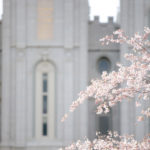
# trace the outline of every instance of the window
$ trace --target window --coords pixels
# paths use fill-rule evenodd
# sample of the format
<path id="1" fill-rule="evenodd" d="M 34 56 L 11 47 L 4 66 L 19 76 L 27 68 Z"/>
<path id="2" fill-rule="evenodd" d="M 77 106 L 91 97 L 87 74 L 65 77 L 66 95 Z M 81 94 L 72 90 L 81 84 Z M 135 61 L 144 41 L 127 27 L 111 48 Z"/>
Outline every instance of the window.
<path id="1" fill-rule="evenodd" d="M 106 135 L 108 131 L 108 130 L 112 129 L 110 128 L 111 126 L 111 112 L 108 114 L 103 115 L 103 114 L 98 117 L 98 129 L 101 133 L 102 134 Z M 108 58 L 106 57 L 101 57 L 98 61 L 97 65 L 98 67 L 98 71 L 101 75 L 103 71 L 105 71 L 110 72 L 111 68 L 111 64 Z"/>
<path id="2" fill-rule="evenodd" d="M 36 67 L 35 74 L 35 134 L 36 138 L 42 138 L 46 137 L 52 139 L 55 137 L 55 127 L 54 129 L 55 121 L 55 112 L 54 114 L 55 108 L 55 67 L 49 62 L 47 61 L 39 63 Z"/>
<path id="3" fill-rule="evenodd" d="M 98 62 L 98 70 L 101 74 L 104 70 L 105 71 L 109 72 L 111 68 L 111 65 L 109 59 L 105 57 L 103 57 L 99 59 Z"/>
<path id="4" fill-rule="evenodd" d="M 47 92 L 47 86 L 48 78 L 48 74 L 47 73 L 43 73 L 42 77 L 43 75 L 43 92 Z"/>
<path id="5" fill-rule="evenodd" d="M 106 135 L 110 129 L 109 124 L 109 116 L 100 116 L 99 119 L 99 132 L 100 130 L 101 134 L 105 134 Z"/>

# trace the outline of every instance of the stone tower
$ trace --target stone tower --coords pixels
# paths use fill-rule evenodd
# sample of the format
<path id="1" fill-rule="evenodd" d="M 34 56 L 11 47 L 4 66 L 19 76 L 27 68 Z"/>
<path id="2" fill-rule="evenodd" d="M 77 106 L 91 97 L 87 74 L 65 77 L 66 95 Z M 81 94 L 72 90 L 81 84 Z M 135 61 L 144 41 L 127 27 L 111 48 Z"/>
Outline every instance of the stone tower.
<path id="1" fill-rule="evenodd" d="M 102 45 L 99 41 L 99 39 L 104 37 L 104 36 L 112 34 L 113 32 L 119 28 L 119 25 L 113 21 L 113 18 L 111 17 L 108 18 L 108 23 L 104 23 L 100 22 L 100 18 L 96 16 L 95 17 L 93 21 L 89 21 L 89 25 L 88 48 L 88 80 L 90 84 L 91 79 L 100 79 L 101 77 L 102 71 L 105 71 L 110 72 L 114 70 L 117 70 L 116 63 L 119 62 L 120 54 L 120 45 L 118 44 Z M 107 130 L 111 130 L 120 132 L 120 109 L 119 104 L 111 109 L 111 111 L 107 114 L 96 115 L 96 107 L 95 103 L 93 99 L 89 99 L 89 107 L 88 111 L 89 115 L 89 119 L 88 128 L 89 138 L 93 140 L 95 138 L 95 134 L 98 130 L 99 131 L 103 134 L 107 134 Z"/>
<path id="2" fill-rule="evenodd" d="M 87 135 L 87 108 L 86 104 L 63 124 L 60 122 L 61 118 L 73 100 L 77 97 L 77 93 L 87 85 L 87 66 L 88 38 L 88 1 L 86 0 L 9 0 L 5 0 L 4 3 L 3 28 L 3 37 L 2 35 L 3 50 L 2 55 L 3 59 L 2 80 L 2 106 L 1 150 L 17 149 L 20 150 L 42 150 L 55 149 L 65 145 L 76 139 L 76 137 L 81 138 Z"/>
<path id="3" fill-rule="evenodd" d="M 120 13 L 121 11 L 120 20 L 121 29 L 123 29 L 127 35 L 132 36 L 136 32 L 142 33 L 144 29 L 145 25 L 146 27 L 150 27 L 150 1 L 148 0 L 121 0 L 120 3 Z M 137 125 L 135 125 L 136 123 L 136 119 L 140 112 L 139 108 L 136 108 L 134 103 L 130 102 L 130 103 L 124 101 L 124 102 L 121 103 L 121 109 L 120 115 L 121 113 L 121 118 L 120 124 L 121 134 L 134 134 L 137 139 L 142 139 L 143 137 L 144 136 L 148 134 L 150 130 L 150 120 L 148 119 L 147 119 L 141 123 L 137 123 Z M 129 52 L 129 47 L 126 46 L 128 45 L 121 45 L 120 50 L 120 55 L 121 63 L 126 64 L 127 64 L 123 56 L 125 53 Z"/>

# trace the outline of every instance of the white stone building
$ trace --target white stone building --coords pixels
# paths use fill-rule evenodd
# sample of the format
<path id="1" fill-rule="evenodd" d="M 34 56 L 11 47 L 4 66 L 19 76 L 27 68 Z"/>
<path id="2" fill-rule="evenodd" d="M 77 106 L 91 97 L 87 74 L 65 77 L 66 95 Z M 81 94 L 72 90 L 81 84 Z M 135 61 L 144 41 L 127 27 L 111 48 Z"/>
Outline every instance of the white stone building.
<path id="1" fill-rule="evenodd" d="M 143 33 L 144 28 L 145 26 L 150 27 L 150 1 L 148 0 L 121 0 L 120 3 L 120 24 L 122 29 L 130 36 L 131 36 L 136 32 Z M 140 111 L 138 108 L 137 109 L 133 103 L 122 102 L 120 108 L 120 115 L 121 113 L 120 120 L 120 128 L 121 134 L 125 134 L 126 133 L 130 134 L 134 134 L 137 139 L 141 139 L 142 137 L 150 132 L 150 119 L 146 119 L 145 121 L 141 123 L 137 123 L 137 125 L 135 125 L 136 119 Z M 123 57 L 124 53 L 129 52 L 127 45 L 121 45 L 120 50 L 120 57 L 121 63 L 125 64 L 126 62 Z"/>
<path id="2" fill-rule="evenodd" d="M 146 134 L 149 130 L 150 123 L 146 120 L 142 125 L 134 127 L 135 117 L 138 112 L 133 105 L 126 103 L 120 106 L 119 105 L 112 109 L 111 113 L 105 116 L 95 116 L 93 103 L 90 99 L 86 102 L 71 115 L 65 123 L 60 122 L 61 118 L 69 108 L 72 101 L 76 99 L 79 91 L 84 90 L 92 78 L 98 78 L 103 69 L 110 71 L 116 69 L 115 63 L 121 60 L 124 64 L 123 53 L 129 48 L 113 44 L 108 47 L 100 45 L 98 40 L 106 34 L 110 34 L 115 30 L 119 28 L 119 25 L 113 22 L 113 18 L 109 16 L 108 23 L 100 23 L 99 18 L 96 16 L 93 22 L 88 20 L 89 11 L 88 0 L 4 0 L 4 12 L 2 22 L 2 33 L 0 32 L 2 43 L 0 40 L 0 49 L 2 52 L 2 67 L 1 72 L 2 92 L 0 102 L 1 109 L 0 124 L 0 150 L 54 150 L 66 145 L 75 140 L 87 136 L 91 139 L 95 137 L 96 129 L 105 134 L 107 130 L 116 130 L 122 134 L 127 133 L 135 134 L 137 138 Z M 120 25 L 127 33 L 132 34 L 136 31 L 142 31 L 144 26 L 149 24 L 150 1 L 146 0 L 121 0 L 121 14 Z M 1 22 L 0 27 L 1 30 Z"/>

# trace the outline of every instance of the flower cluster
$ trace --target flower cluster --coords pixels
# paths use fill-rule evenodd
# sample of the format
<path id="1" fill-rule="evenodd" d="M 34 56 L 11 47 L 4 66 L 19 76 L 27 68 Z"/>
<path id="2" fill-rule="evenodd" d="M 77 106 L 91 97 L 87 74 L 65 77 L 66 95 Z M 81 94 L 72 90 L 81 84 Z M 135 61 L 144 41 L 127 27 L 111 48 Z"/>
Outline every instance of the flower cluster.
<path id="1" fill-rule="evenodd" d="M 150 29 L 145 27 L 144 29 L 144 33 L 145 34 L 141 35 L 137 33 L 132 37 L 130 38 L 126 36 L 122 30 L 118 30 L 113 33 L 113 34 L 104 38 L 100 40 L 103 44 L 109 44 L 110 42 L 115 43 L 127 43 L 131 49 L 131 53 L 127 54 L 125 54 L 125 59 L 130 62 L 128 66 L 124 66 L 120 64 L 117 64 L 118 67 L 118 71 L 114 71 L 108 74 L 107 72 L 103 72 L 101 76 L 101 79 L 97 80 L 93 80 L 91 81 L 91 85 L 89 85 L 85 91 L 80 92 L 79 97 L 78 99 L 71 104 L 70 108 L 70 112 L 72 112 L 81 104 L 87 99 L 90 97 L 93 97 L 97 106 L 97 114 L 105 113 L 109 113 L 109 108 L 115 105 L 123 100 L 127 100 L 134 99 L 135 96 L 138 96 L 138 100 L 137 98 L 135 103 L 137 107 L 140 107 L 142 102 L 147 100 L 149 100 L 150 94 L 150 54 L 149 47 L 150 43 L 147 39 L 149 34 L 150 34 Z M 149 111 L 146 111 L 142 110 L 142 114 L 146 116 L 149 116 Z"/>
<path id="2" fill-rule="evenodd" d="M 121 43 L 119 44 L 126 43 L 129 47 L 130 53 L 125 54 L 125 58 L 128 62 L 128 66 L 117 64 L 118 68 L 118 71 L 114 71 L 108 74 L 107 72 L 103 72 L 99 80 L 92 80 L 90 85 L 85 89 L 87 90 L 80 92 L 78 99 L 71 104 L 70 108 L 70 112 L 72 112 L 89 97 L 93 97 L 97 106 L 97 114 L 105 113 L 109 113 L 109 108 L 124 100 L 135 100 L 135 107 L 141 107 L 144 103 L 148 104 L 146 108 L 141 111 L 141 115 L 136 119 L 139 121 L 143 121 L 145 116 L 150 118 L 150 108 L 149 104 L 150 100 L 150 51 L 149 47 L 150 45 L 150 41 L 147 39 L 150 34 L 150 29 L 145 27 L 143 35 L 136 33 L 133 37 L 129 38 L 122 30 L 116 30 L 111 36 L 107 36 L 100 40 L 102 43 L 107 45 L 110 43 Z M 111 150 L 119 150 L 117 149 L 126 150 L 128 149 L 133 150 L 150 150 L 150 135 L 146 137 L 140 142 L 136 141 L 133 136 L 119 136 L 116 132 L 112 133 L 110 132 L 104 136 L 100 134 L 97 135 L 97 138 L 92 141 L 86 139 L 83 141 L 78 141 L 65 148 L 65 150 Z M 67 114 L 62 118 L 62 122 L 67 118 Z"/>
<path id="3" fill-rule="evenodd" d="M 76 143 L 73 143 L 69 146 L 65 147 L 64 150 L 120 150 L 148 150 L 150 147 L 150 136 L 146 136 L 141 142 L 139 142 L 136 140 L 135 140 L 133 135 L 131 135 L 119 136 L 117 132 L 108 132 L 108 135 L 102 135 L 99 133 L 97 134 L 97 138 L 92 141 L 90 141 L 87 139 L 86 139 L 83 141 L 78 140 Z M 59 149 L 62 150 L 63 150 L 63 149 Z"/>

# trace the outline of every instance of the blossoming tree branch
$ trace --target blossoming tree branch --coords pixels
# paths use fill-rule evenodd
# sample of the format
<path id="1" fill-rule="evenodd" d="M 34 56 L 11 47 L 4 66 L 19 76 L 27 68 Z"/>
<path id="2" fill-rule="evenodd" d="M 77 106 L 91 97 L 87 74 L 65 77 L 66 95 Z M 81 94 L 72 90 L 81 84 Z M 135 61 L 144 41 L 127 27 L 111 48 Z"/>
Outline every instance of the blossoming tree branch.
<path id="1" fill-rule="evenodd" d="M 111 110 L 109 109 L 119 102 L 127 100 L 134 100 L 136 107 L 139 107 L 145 103 L 147 104 L 147 108 L 143 109 L 140 116 L 137 117 L 138 121 L 143 121 L 146 117 L 150 117 L 150 70 L 150 42 L 148 38 L 150 34 L 150 29 L 145 26 L 143 36 L 137 33 L 131 38 L 125 35 L 125 33 L 121 30 L 117 30 L 111 35 L 107 36 L 100 40 L 104 44 L 108 45 L 110 43 L 115 43 L 126 44 L 129 46 L 130 52 L 125 55 L 125 59 L 129 62 L 127 66 L 121 64 L 117 64 L 118 68 L 118 71 L 114 71 L 108 74 L 107 72 L 102 72 L 101 79 L 97 80 L 92 80 L 91 85 L 87 87 L 85 91 L 80 92 L 78 99 L 71 104 L 70 108 L 70 112 L 72 112 L 81 104 L 90 97 L 93 97 L 97 106 L 96 114 L 107 113 Z M 150 149 L 150 137 L 148 136 L 144 138 L 142 142 L 138 142 L 131 136 L 120 136 L 115 132 L 113 133 L 109 132 L 107 136 L 103 136 L 98 134 L 98 138 L 91 142 L 87 139 L 83 142 L 79 141 L 73 144 L 66 148 L 66 150 L 77 149 L 81 150 L 85 149 L 89 150 L 112 149 L 143 149 L 147 150 Z M 62 119 L 63 122 L 67 117 L 66 113 Z"/>

